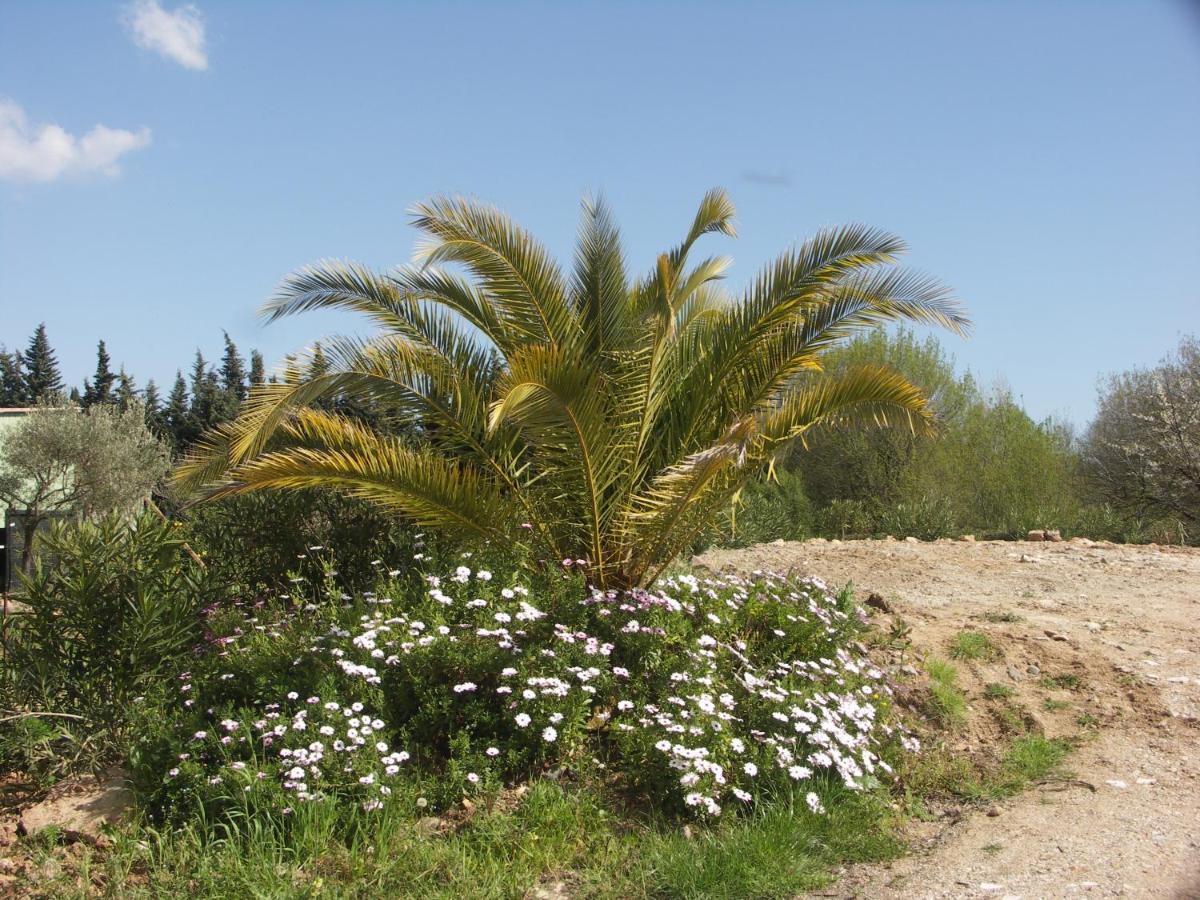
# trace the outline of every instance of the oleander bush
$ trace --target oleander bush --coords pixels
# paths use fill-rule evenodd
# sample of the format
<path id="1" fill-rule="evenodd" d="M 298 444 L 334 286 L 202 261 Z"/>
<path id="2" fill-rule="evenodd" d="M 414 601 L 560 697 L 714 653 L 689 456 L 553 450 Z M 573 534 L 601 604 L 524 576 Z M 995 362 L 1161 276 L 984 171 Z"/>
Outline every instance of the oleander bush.
<path id="1" fill-rule="evenodd" d="M 0 688 L 9 719 L 0 732 L 9 759 L 27 771 L 61 772 L 75 762 L 99 765 L 125 754 L 141 707 L 152 704 L 163 683 L 183 665 L 201 635 L 201 608 L 213 599 L 213 586 L 199 565 L 185 552 L 182 531 L 148 514 L 132 521 L 112 514 L 98 521 L 59 524 L 43 535 L 34 573 L 26 579 L 20 600 L 7 617 L 3 637 L 4 660 Z"/>

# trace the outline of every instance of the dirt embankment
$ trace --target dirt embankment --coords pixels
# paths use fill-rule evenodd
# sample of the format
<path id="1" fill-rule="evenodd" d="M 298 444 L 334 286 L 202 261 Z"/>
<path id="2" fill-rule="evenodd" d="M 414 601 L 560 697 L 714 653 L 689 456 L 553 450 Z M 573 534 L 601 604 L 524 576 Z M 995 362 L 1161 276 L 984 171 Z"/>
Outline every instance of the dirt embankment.
<path id="1" fill-rule="evenodd" d="M 955 751 L 986 754 L 1000 724 L 976 712 L 986 707 L 985 685 L 1002 685 L 1047 737 L 1071 736 L 1080 744 L 1067 760 L 1075 781 L 1039 785 L 998 805 L 913 828 L 914 853 L 892 864 L 847 871 L 832 895 L 866 897 L 982 897 L 1037 898 L 1091 896 L 1200 898 L 1200 550 L 1073 541 L 1061 543 L 947 541 L 930 543 L 888 540 L 781 542 L 735 551 L 712 551 L 696 561 L 713 569 L 799 570 L 840 586 L 851 581 L 861 598 L 875 592 L 910 628 L 916 651 L 944 657 L 956 635 L 965 630 L 984 632 L 1000 651 L 998 658 L 958 663 L 972 714 Z"/>

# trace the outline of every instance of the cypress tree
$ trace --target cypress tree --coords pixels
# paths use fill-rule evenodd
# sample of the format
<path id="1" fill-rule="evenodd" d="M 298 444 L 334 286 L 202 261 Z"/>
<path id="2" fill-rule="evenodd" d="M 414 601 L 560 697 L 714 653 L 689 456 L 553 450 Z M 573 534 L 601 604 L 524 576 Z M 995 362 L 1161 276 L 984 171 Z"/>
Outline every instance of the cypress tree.
<path id="1" fill-rule="evenodd" d="M 225 419 L 226 406 L 219 376 L 206 362 L 201 352 L 198 349 L 191 374 L 191 390 L 192 394 L 189 409 L 193 426 L 196 430 L 196 436 Z"/>
<path id="2" fill-rule="evenodd" d="M 251 350 L 250 363 L 249 382 L 251 386 L 263 384 L 265 380 L 265 368 L 262 354 L 256 350 Z"/>
<path id="3" fill-rule="evenodd" d="M 225 393 L 232 401 L 232 405 L 235 411 L 237 407 L 246 396 L 247 391 L 244 361 L 228 333 L 224 331 L 224 340 L 225 346 L 221 369 L 221 384 Z"/>
<path id="4" fill-rule="evenodd" d="M 145 412 L 145 420 L 147 427 L 159 437 L 168 436 L 168 430 L 157 385 L 153 379 L 149 379 L 144 390 L 143 400 Z"/>
<path id="5" fill-rule="evenodd" d="M 86 379 L 82 398 L 82 406 L 87 407 L 114 402 L 113 387 L 116 377 L 110 369 L 110 359 L 104 340 L 99 340 L 97 350 L 97 365 L 93 380 L 89 383 Z"/>
<path id="6" fill-rule="evenodd" d="M 195 432 L 190 411 L 187 387 L 182 373 L 177 371 L 177 376 L 163 412 L 163 419 L 176 449 L 182 449 L 189 444 Z"/>
<path id="7" fill-rule="evenodd" d="M 22 407 L 28 405 L 25 380 L 22 371 L 22 359 L 20 353 L 16 352 L 10 353 L 4 347 L 0 346 L 0 407 Z"/>
<path id="8" fill-rule="evenodd" d="M 22 358 L 26 390 L 27 402 L 34 403 L 50 399 L 63 392 L 64 384 L 55 355 L 49 343 L 44 321 L 36 329 Z"/>

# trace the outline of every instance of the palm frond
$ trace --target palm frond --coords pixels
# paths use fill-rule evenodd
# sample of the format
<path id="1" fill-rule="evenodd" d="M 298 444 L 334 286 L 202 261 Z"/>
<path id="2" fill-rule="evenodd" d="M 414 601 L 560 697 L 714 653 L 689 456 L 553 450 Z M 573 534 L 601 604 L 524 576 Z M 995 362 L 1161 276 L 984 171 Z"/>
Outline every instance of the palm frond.
<path id="1" fill-rule="evenodd" d="M 584 199 L 575 257 L 575 268 L 571 284 L 571 298 L 584 333 L 585 345 L 591 353 L 598 354 L 618 347 L 625 341 L 630 317 L 624 259 L 618 230 L 606 203 L 601 199 Z"/>
<path id="2" fill-rule="evenodd" d="M 431 237 L 417 249 L 417 258 L 426 264 L 453 262 L 465 266 L 489 295 L 501 318 L 529 339 L 567 345 L 579 337 L 579 324 L 568 305 L 564 281 L 557 266 L 543 247 L 499 210 L 459 198 L 440 197 L 415 207 L 413 224 Z"/>

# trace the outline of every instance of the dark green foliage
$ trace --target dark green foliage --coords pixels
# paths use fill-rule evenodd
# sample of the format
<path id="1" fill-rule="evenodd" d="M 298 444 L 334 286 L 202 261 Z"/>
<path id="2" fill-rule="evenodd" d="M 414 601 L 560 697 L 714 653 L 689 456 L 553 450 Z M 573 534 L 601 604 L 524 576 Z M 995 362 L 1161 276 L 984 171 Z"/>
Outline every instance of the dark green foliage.
<path id="1" fill-rule="evenodd" d="M 247 391 L 245 368 L 245 363 L 233 341 L 229 336 L 228 332 L 224 332 L 224 350 L 221 369 L 221 384 L 222 388 L 232 403 L 235 412 L 237 404 L 245 399 Z"/>
<path id="2" fill-rule="evenodd" d="M 28 404 L 27 389 L 22 369 L 23 363 L 21 354 L 17 352 L 9 352 L 0 345 L 0 407 L 22 407 Z"/>
<path id="3" fill-rule="evenodd" d="M 265 368 L 262 354 L 256 350 L 252 350 L 250 357 L 249 384 L 251 386 L 262 384 L 265 380 Z"/>
<path id="4" fill-rule="evenodd" d="M 776 539 L 801 540 L 813 533 L 813 514 L 812 505 L 806 493 L 803 479 L 798 473 L 782 470 L 774 480 L 762 480 L 749 483 L 743 491 L 739 502 L 721 524 L 720 539 L 731 546 L 744 546 Z"/>
<path id="5" fill-rule="evenodd" d="M 183 551 L 183 540 L 175 527 L 148 515 L 130 523 L 112 515 L 95 524 L 60 525 L 41 538 L 42 553 L 22 597 L 22 606 L 11 614 L 4 636 L 5 664 L 2 684 L 6 707 L 24 712 L 65 714 L 74 718 L 54 718 L 60 732 L 49 748 L 64 755 L 62 759 L 25 759 L 25 765 L 60 765 L 78 754 L 96 764 L 122 751 L 129 726 L 141 703 L 146 703 L 177 673 L 201 634 L 199 612 L 207 597 L 203 572 Z"/>
<path id="6" fill-rule="evenodd" d="M 54 352 L 50 346 L 46 332 L 45 324 L 41 322 L 35 331 L 21 360 L 24 372 L 26 402 L 31 403 L 50 400 L 64 390 L 64 384 Z"/>
<path id="7" fill-rule="evenodd" d="M 340 582 L 358 590 L 369 587 L 380 572 L 410 562 L 414 551 L 432 553 L 433 537 L 418 537 L 422 530 L 410 528 L 400 518 L 371 504 L 329 491 L 312 490 L 278 495 L 249 495 L 191 508 L 184 514 L 197 549 L 202 552 L 219 582 L 253 592 L 287 589 L 290 577 L 298 573 L 313 577 L 322 575 L 322 561 L 334 560 Z M 308 549 L 319 545 L 321 552 Z"/>
<path id="8" fill-rule="evenodd" d="M 91 381 L 85 380 L 81 404 L 85 407 L 113 402 L 113 387 L 116 377 L 110 369 L 110 359 L 104 340 L 99 340 L 97 350 L 97 363 L 95 372 Z"/>
<path id="9" fill-rule="evenodd" d="M 122 367 L 117 378 L 117 388 L 115 394 L 115 401 L 121 410 L 127 410 L 138 399 L 136 387 L 133 379 Z"/>
<path id="10" fill-rule="evenodd" d="M 177 376 L 163 412 L 163 420 L 172 440 L 173 445 L 177 451 L 195 439 L 199 432 L 191 416 L 186 383 L 181 372 L 177 372 Z"/>

